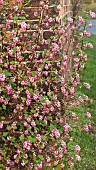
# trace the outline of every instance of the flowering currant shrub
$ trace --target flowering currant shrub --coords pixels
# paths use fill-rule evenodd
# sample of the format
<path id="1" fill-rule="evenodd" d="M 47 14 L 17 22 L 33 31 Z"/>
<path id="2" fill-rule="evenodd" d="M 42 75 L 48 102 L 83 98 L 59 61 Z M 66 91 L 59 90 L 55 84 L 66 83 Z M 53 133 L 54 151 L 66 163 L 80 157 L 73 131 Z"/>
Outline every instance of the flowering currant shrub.
<path id="1" fill-rule="evenodd" d="M 88 47 L 93 48 L 91 43 L 86 44 L 83 37 L 91 35 L 85 30 L 86 20 L 79 16 L 77 20 L 79 20 L 78 25 L 75 26 L 72 18 L 68 18 L 63 28 L 60 24 L 59 12 L 62 6 L 57 1 L 54 5 L 49 1 L 39 1 L 39 11 L 34 13 L 34 17 L 39 20 L 37 24 L 31 21 L 29 23 L 26 19 L 26 14 L 22 7 L 22 0 L 17 0 L 17 3 L 8 5 L 7 1 L 0 0 L 0 8 L 1 12 L 0 23 L 0 117 L 0 162 L 1 160 L 0 167 L 3 170 L 21 169 L 30 170 L 34 169 L 37 170 L 47 168 L 55 169 L 55 167 L 59 167 L 59 169 L 74 167 L 81 159 L 79 154 L 80 150 L 80 146 L 74 142 L 74 135 L 75 129 L 82 131 L 83 130 L 88 131 L 91 126 L 89 119 L 91 118 L 90 112 L 82 113 L 81 117 L 74 112 L 74 108 L 78 109 L 79 105 L 88 100 L 88 96 L 82 94 L 76 93 L 75 89 L 80 82 L 80 78 L 79 71 L 84 69 L 84 64 L 87 60 L 87 54 L 83 51 Z M 72 46 L 76 46 L 72 52 L 69 52 L 66 46 L 65 46 L 63 54 L 61 53 L 62 49 L 62 43 L 64 39 Z M 56 14 L 53 14 L 51 18 L 48 11 L 49 11 L 50 4 L 56 9 Z M 45 39 L 43 36 L 45 27 L 49 29 L 51 36 Z M 71 35 L 66 33 L 66 25 L 70 24 Z M 73 59 L 73 63 L 72 70 L 69 66 L 68 62 Z M 90 89 L 90 85 L 84 81 L 84 86 Z M 84 27 L 84 29 L 78 33 L 77 28 Z M 94 17 L 93 13 L 90 11 L 90 15 Z M 8 8 L 3 8 L 7 5 Z"/>

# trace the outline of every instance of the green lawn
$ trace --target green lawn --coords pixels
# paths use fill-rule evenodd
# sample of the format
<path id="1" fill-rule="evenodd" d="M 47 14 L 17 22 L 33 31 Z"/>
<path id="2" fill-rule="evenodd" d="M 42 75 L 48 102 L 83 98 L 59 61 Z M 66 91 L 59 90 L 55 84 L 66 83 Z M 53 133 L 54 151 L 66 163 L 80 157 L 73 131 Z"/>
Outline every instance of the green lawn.
<path id="1" fill-rule="evenodd" d="M 85 4 L 84 2 L 83 6 L 83 9 L 86 11 L 90 11 L 90 10 L 94 12 L 96 12 L 96 2 L 92 4 L 91 3 L 89 4 Z"/>
<path id="2" fill-rule="evenodd" d="M 85 108 L 88 108 L 88 110 L 92 115 L 92 122 L 93 128 L 90 133 L 84 133 L 86 132 L 79 134 L 78 135 L 77 139 L 81 147 L 81 155 L 82 159 L 80 167 L 77 167 L 76 170 L 96 170 L 96 37 L 95 35 L 91 35 L 90 39 L 88 38 L 86 38 L 86 41 L 90 42 L 94 45 L 94 49 L 87 49 L 88 59 L 87 63 L 85 65 L 85 69 L 81 74 L 81 78 L 83 82 L 88 82 L 91 86 L 91 90 L 89 90 L 84 87 L 81 88 L 81 92 L 89 96 L 90 101 L 89 101 L 87 105 L 85 105 Z"/>

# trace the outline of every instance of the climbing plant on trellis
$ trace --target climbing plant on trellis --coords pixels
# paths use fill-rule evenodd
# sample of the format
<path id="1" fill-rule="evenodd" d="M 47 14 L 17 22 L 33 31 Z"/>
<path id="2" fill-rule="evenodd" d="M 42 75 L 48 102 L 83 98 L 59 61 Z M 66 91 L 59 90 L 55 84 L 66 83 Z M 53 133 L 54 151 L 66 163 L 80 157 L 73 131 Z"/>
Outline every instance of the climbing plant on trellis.
<path id="1" fill-rule="evenodd" d="M 71 137 L 72 128 L 69 122 L 69 116 L 71 112 L 70 108 L 78 104 L 83 100 L 87 100 L 85 95 L 84 99 L 80 98 L 78 103 L 78 97 L 76 96 L 75 89 L 79 83 L 80 79 L 78 71 L 83 68 L 83 64 L 86 60 L 86 55 L 81 51 L 88 46 L 92 47 L 91 44 L 86 45 L 82 43 L 82 36 L 86 36 L 88 34 L 79 35 L 80 40 L 76 47 L 78 51 L 69 53 L 67 46 L 63 49 L 63 53 L 61 53 L 62 45 L 63 40 L 68 41 L 71 46 L 74 44 L 74 38 L 72 35 L 75 31 L 72 18 L 68 18 L 66 21 L 65 26 L 61 26 L 61 21 L 59 15 L 59 13 L 61 6 L 58 2 L 53 3 L 52 1 L 40 1 L 38 4 L 38 12 L 33 10 L 33 15 L 36 21 L 28 20 L 28 15 L 23 7 L 21 0 L 17 0 L 17 4 L 5 2 L 1 0 L 0 5 L 4 5 L 0 7 L 1 12 L 0 23 L 0 95 L 0 122 L 0 143 L 1 141 L 0 150 L 0 168 L 8 170 L 11 169 L 38 169 L 46 167 L 54 167 L 58 166 L 62 168 L 74 166 L 73 159 L 80 161 L 81 157 L 77 154 L 80 150 L 80 147 L 72 142 Z M 74 64 L 72 73 L 68 66 L 69 58 L 71 58 L 74 57 Z M 70 29 L 72 34 L 67 35 L 66 28 L 67 24 L 70 24 Z M 83 18 L 79 19 L 82 25 L 85 24 Z M 78 119 L 74 114 L 73 118 L 76 120 Z M 53 13 L 49 11 L 54 8 Z M 49 29 L 47 33 L 43 30 Z"/>

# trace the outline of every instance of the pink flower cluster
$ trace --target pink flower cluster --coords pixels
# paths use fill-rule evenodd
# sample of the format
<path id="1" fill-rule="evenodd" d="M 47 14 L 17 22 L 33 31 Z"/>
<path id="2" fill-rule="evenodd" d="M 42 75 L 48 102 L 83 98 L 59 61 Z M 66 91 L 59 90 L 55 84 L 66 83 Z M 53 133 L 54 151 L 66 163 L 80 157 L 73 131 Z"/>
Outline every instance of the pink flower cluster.
<path id="1" fill-rule="evenodd" d="M 24 20 L 25 12 L 18 6 L 23 0 L 17 0 L 17 5 L 13 4 L 12 10 L 8 11 L 5 7 L 3 12 L 4 22 L 1 21 L 0 26 L 1 35 L 0 36 L 0 43 L 2 40 L 2 47 L 0 55 L 0 107 L 1 105 L 0 132 L 3 137 L 0 137 L 2 148 L 0 151 L 0 159 L 6 170 L 14 169 L 16 166 L 21 168 L 33 170 L 31 169 L 39 170 L 44 167 L 52 169 L 52 165 L 56 166 L 60 165 L 62 169 L 67 167 L 68 169 L 75 166 L 75 162 L 79 162 L 81 159 L 79 153 L 81 149 L 79 145 L 73 143 L 74 135 L 74 128 L 78 129 L 80 128 L 88 132 L 91 127 L 90 123 L 89 124 L 78 122 L 82 121 L 81 117 L 88 118 L 89 122 L 92 115 L 87 111 L 81 116 L 75 111 L 75 107 L 78 107 L 88 100 L 88 96 L 77 94 L 76 88 L 80 83 L 80 78 L 79 71 L 84 70 L 84 63 L 88 60 L 84 50 L 88 47 L 93 48 L 92 43 L 81 43 L 84 37 L 90 37 L 90 33 L 85 30 L 78 33 L 78 42 L 75 41 L 75 32 L 77 34 L 77 30 L 72 17 L 68 18 L 64 26 L 60 26 L 61 20 L 59 16 L 59 11 L 61 10 L 62 6 L 56 2 L 52 5 L 51 1 L 40 1 L 38 11 L 33 13 L 35 19 L 35 24 L 32 19 L 28 24 L 28 20 Z M 79 23 L 78 28 L 86 22 L 80 15 L 78 18 Z M 56 10 L 56 16 L 52 13 L 51 17 L 49 10 L 53 8 Z M 69 45 L 76 47 L 74 51 L 70 50 Z M 65 32 L 68 25 L 70 28 L 70 33 Z M 90 89 L 90 85 L 84 82 L 84 86 Z M 2 0 L 0 0 L 0 5 L 6 3 Z M 90 12 L 90 16 L 94 17 L 94 13 Z M 67 43 L 65 48 L 65 42 Z M 78 127 L 80 123 L 81 127 Z M 90 27 L 92 26 L 90 22 Z"/>

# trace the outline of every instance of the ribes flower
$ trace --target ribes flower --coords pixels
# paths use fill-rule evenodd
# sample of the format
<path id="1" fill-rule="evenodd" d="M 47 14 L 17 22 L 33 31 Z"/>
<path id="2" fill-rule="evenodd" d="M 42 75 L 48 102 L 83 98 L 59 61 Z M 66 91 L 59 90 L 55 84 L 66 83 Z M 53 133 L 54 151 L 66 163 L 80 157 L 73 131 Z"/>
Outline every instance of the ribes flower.
<path id="1" fill-rule="evenodd" d="M 2 0 L 0 0 L 0 5 L 3 5 L 4 3 L 4 1 Z"/>
<path id="2" fill-rule="evenodd" d="M 24 22 L 21 23 L 21 28 L 24 30 L 26 30 L 27 26 L 28 25 Z"/>
<path id="3" fill-rule="evenodd" d="M 96 16 L 95 12 L 90 11 L 90 16 L 94 19 Z"/>
<path id="4" fill-rule="evenodd" d="M 57 7 L 57 10 L 60 11 L 61 10 L 61 6 L 60 3 Z"/>

